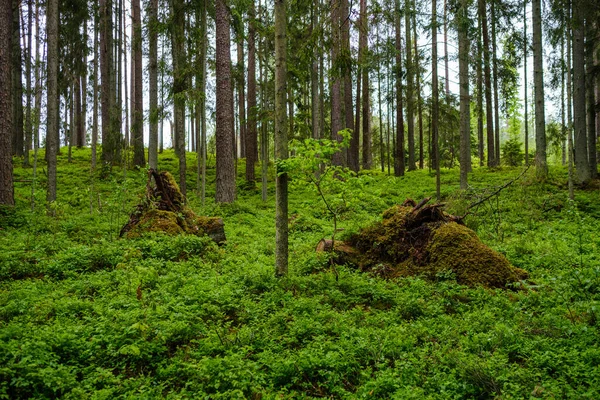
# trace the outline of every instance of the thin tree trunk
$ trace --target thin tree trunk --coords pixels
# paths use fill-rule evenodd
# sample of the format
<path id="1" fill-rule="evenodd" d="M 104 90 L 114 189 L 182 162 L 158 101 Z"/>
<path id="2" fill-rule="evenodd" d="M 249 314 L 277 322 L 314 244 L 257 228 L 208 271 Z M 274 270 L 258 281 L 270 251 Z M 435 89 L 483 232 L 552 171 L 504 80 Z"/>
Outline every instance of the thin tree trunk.
<path id="1" fill-rule="evenodd" d="M 407 73 L 406 96 L 407 104 L 406 111 L 408 142 L 408 171 L 416 170 L 415 157 L 414 132 L 414 91 L 413 86 L 415 71 L 413 63 L 411 37 L 411 15 L 414 11 L 412 9 L 413 5 L 412 0 L 406 0 L 405 12 L 406 48 L 406 65 Z"/>
<path id="2" fill-rule="evenodd" d="M 99 52 L 99 46 L 98 42 L 99 36 L 99 20 L 98 16 L 94 16 L 94 52 L 93 75 L 93 104 L 92 127 L 91 162 L 91 169 L 95 170 L 97 162 L 97 152 L 98 130 L 98 80 Z"/>
<path id="3" fill-rule="evenodd" d="M 32 84 L 31 86 L 32 74 L 31 68 L 32 60 L 32 36 L 33 14 L 33 0 L 27 0 L 28 10 L 27 31 L 25 51 L 26 55 L 25 57 L 26 77 L 26 103 L 25 126 L 25 145 L 23 166 L 30 166 L 29 152 L 32 147 L 32 138 L 33 134 L 32 123 Z"/>
<path id="4" fill-rule="evenodd" d="M 172 18 L 173 22 L 172 41 L 173 65 L 173 84 L 175 132 L 174 131 L 176 153 L 179 160 L 179 183 L 182 194 L 186 197 L 186 163 L 185 110 L 186 106 L 184 96 L 187 80 L 186 73 L 187 73 L 185 45 L 185 2 L 182 0 L 172 0 Z"/>
<path id="5" fill-rule="evenodd" d="M 596 79 L 594 60 L 595 51 L 594 46 L 596 42 L 596 33 L 593 24 L 593 17 L 588 16 L 585 21 L 586 29 L 586 50 L 585 54 L 586 58 L 586 83 L 587 107 L 587 128 L 588 150 L 588 161 L 590 169 L 590 178 L 594 179 L 598 177 L 597 165 L 596 132 L 596 109 L 597 107 L 594 84 Z"/>
<path id="6" fill-rule="evenodd" d="M 478 0 L 478 11 L 481 18 L 481 25 L 483 41 L 483 52 L 484 74 L 486 110 L 487 154 L 488 159 L 487 162 L 488 167 L 496 166 L 495 153 L 495 143 L 493 123 L 492 94 L 490 59 L 490 45 L 486 6 L 485 0 Z"/>
<path id="7" fill-rule="evenodd" d="M 142 167 L 145 165 L 145 159 L 143 133 L 143 109 L 142 52 L 142 32 L 140 0 L 132 0 L 132 27 L 133 35 L 131 41 L 133 58 L 132 63 L 134 66 L 135 74 L 132 80 L 134 88 L 134 104 L 132 126 L 132 135 L 134 151 L 134 165 Z M 182 192 L 185 196 L 185 183 Z M 184 159 L 185 157 L 185 147 L 184 149 Z"/>
<path id="8" fill-rule="evenodd" d="M 275 77 L 275 147 L 277 160 L 282 160 L 288 158 L 288 146 L 286 112 L 286 75 L 287 71 L 286 48 L 286 0 L 275 0 L 275 60 L 276 64 Z M 277 174 L 276 179 L 276 235 L 275 268 L 276 276 L 285 276 L 288 271 L 288 181 L 287 172 Z"/>
<path id="9" fill-rule="evenodd" d="M 320 55 L 319 46 L 319 39 L 316 39 L 312 55 L 311 78 L 311 118 L 312 136 L 315 140 L 320 138 L 320 120 L 319 116 L 320 112 L 319 105 L 319 59 Z M 313 37 L 317 31 L 317 35 L 320 37 L 319 12 L 319 0 L 314 0 L 312 6 L 311 31 Z M 354 132 L 353 137 L 358 133 Z"/>
<path id="10" fill-rule="evenodd" d="M 439 149 L 438 121 L 439 115 L 439 96 L 438 81 L 437 62 L 438 58 L 437 47 L 437 5 L 436 0 L 432 0 L 432 5 L 432 118 L 432 140 L 433 152 L 435 156 L 435 162 L 434 166 L 436 170 L 436 194 L 438 203 L 441 199 L 440 190 L 440 173 L 441 167 Z"/>
<path id="11" fill-rule="evenodd" d="M 344 79 L 344 107 L 345 123 L 344 128 L 354 131 L 353 101 L 352 94 L 352 71 L 351 67 L 350 32 L 350 12 L 348 0 L 341 0 L 341 44 L 342 48 L 341 55 L 344 67 L 341 72 Z M 347 163 L 349 168 L 354 172 L 358 172 L 359 168 L 359 137 L 357 132 L 352 132 L 352 135 L 349 148 L 347 152 Z"/>
<path id="12" fill-rule="evenodd" d="M 254 0 L 250 4 L 248 32 L 248 120 L 245 145 L 246 155 L 246 180 L 249 185 L 254 186 L 255 178 L 255 166 L 257 158 L 257 101 L 256 92 L 257 88 L 256 79 L 256 46 L 255 37 L 256 37 Z"/>
<path id="13" fill-rule="evenodd" d="M 381 97 L 381 82 L 382 78 L 381 71 L 381 64 L 379 59 L 377 65 L 377 82 L 378 104 L 378 112 L 380 141 L 380 159 L 381 171 L 385 173 L 385 146 L 383 132 L 382 102 Z M 379 28 L 379 24 L 377 24 L 376 29 L 376 34 L 377 44 L 376 44 L 378 51 L 381 51 L 380 40 Z"/>
<path id="14" fill-rule="evenodd" d="M 413 22 L 412 26 L 413 30 L 413 36 L 416 40 L 413 40 L 414 54 L 414 68 L 416 81 L 417 101 L 418 126 L 419 134 L 419 169 L 424 169 L 424 148 L 423 125 L 423 112 L 422 108 L 421 87 L 420 77 L 421 75 L 420 71 L 419 54 L 417 46 L 416 13 L 413 13 Z"/>
<path id="15" fill-rule="evenodd" d="M 468 0 L 462 0 L 459 8 L 457 18 L 459 50 L 459 74 L 460 96 L 460 188 L 465 191 L 468 187 L 468 174 L 471 165 L 470 146 L 470 105 L 469 82 L 469 44 L 468 31 L 469 27 L 468 4 Z"/>
<path id="16" fill-rule="evenodd" d="M 247 127 L 246 122 L 245 87 L 246 83 L 245 78 L 245 73 L 243 39 L 243 32 L 240 32 L 237 44 L 237 58 L 239 75 L 238 88 L 238 108 L 239 122 L 240 144 L 240 158 L 246 158 L 246 143 Z M 243 30 L 243 23 L 242 28 Z"/>
<path id="17" fill-rule="evenodd" d="M 216 0 L 216 74 L 217 78 L 216 97 L 216 162 L 216 194 L 215 198 L 218 203 L 232 203 L 235 198 L 235 168 L 233 156 L 234 143 L 233 138 L 234 131 L 233 120 L 233 99 L 231 78 L 230 29 L 229 17 L 225 0 Z"/>
<path id="18" fill-rule="evenodd" d="M 20 0 L 12 0 L 12 5 L 5 4 L 4 6 L 13 8 L 12 13 L 12 41 L 11 43 L 13 47 L 11 52 L 12 58 L 12 94 L 13 98 L 12 103 L 13 111 L 13 153 L 18 157 L 24 156 L 24 140 L 23 117 L 23 107 L 22 100 L 23 94 L 22 71 L 22 60 L 20 36 Z"/>
<path id="19" fill-rule="evenodd" d="M 120 145 L 121 138 L 119 128 L 115 114 L 115 83 L 113 65 L 113 55 L 112 0 L 100 0 L 100 54 L 101 84 L 102 142 L 102 161 L 108 164 L 112 165 L 120 161 Z"/>
<path id="20" fill-rule="evenodd" d="M 0 80 L 2 83 L 0 86 L 0 204 L 14 206 L 14 200 L 12 153 L 13 121 L 13 105 L 12 86 L 6 83 L 11 81 L 12 75 L 12 63 L 13 39 L 11 30 L 12 28 L 13 11 L 12 7 L 5 4 L 0 9 L 0 37 L 4 39 L 0 41 Z M 52 7 L 52 0 L 48 2 Z"/>
<path id="21" fill-rule="evenodd" d="M 85 45 L 83 50 L 82 48 L 82 57 L 83 67 L 80 79 L 82 102 L 81 120 L 80 125 L 81 126 L 79 142 L 80 146 L 87 146 L 87 112 L 88 104 L 87 99 L 88 89 L 88 85 L 87 81 L 88 77 L 88 20 L 84 19 L 83 36 Z"/>
<path id="22" fill-rule="evenodd" d="M 149 0 L 148 16 L 149 60 L 148 70 L 149 74 L 149 131 L 148 154 L 148 163 L 150 168 L 158 169 L 158 120 L 159 116 L 158 101 L 158 0 Z"/>
<path id="23" fill-rule="evenodd" d="M 402 65 L 401 30 L 400 5 L 400 0 L 396 0 L 395 31 L 395 59 L 396 63 L 395 68 L 396 96 L 396 118 L 394 170 L 395 176 L 403 176 L 405 172 L 404 133 L 404 126 L 402 86 Z"/>
<path id="24" fill-rule="evenodd" d="M 573 95 L 572 84 L 572 70 L 571 59 L 572 49 L 571 44 L 572 33 L 570 25 L 566 23 L 566 34 L 567 38 L 566 51 L 567 55 L 566 60 L 566 67 L 567 81 L 566 85 L 567 97 L 567 132 L 568 166 L 568 187 L 570 200 L 574 200 L 574 183 L 573 142 L 573 127 L 572 104 Z M 567 14 L 567 21 L 570 21 L 571 17 L 570 12 L 570 3 L 566 10 Z"/>
<path id="25" fill-rule="evenodd" d="M 48 0 L 46 13 L 47 43 L 48 60 L 47 65 L 47 118 L 46 141 L 46 149 L 48 165 L 47 177 L 48 181 L 46 200 L 48 204 L 48 211 L 52 210 L 51 205 L 56 199 L 56 167 L 57 149 L 58 145 L 55 134 L 58 130 L 58 119 L 59 115 L 58 100 L 58 24 L 59 17 L 58 12 L 58 0 Z"/>
<path id="26" fill-rule="evenodd" d="M 548 172 L 546 160 L 546 147 L 545 124 L 543 73 L 542 31 L 541 14 L 541 0 L 532 0 L 532 16 L 534 63 L 535 108 L 536 154 L 536 173 L 539 179 L 546 179 Z"/>
<path id="27" fill-rule="evenodd" d="M 342 82 L 341 73 L 339 66 L 340 50 L 340 0 L 330 0 L 331 14 L 331 63 L 332 67 L 331 78 L 331 139 L 341 142 L 342 138 L 338 132 L 342 130 L 341 111 L 342 104 L 341 101 L 341 86 Z M 343 153 L 340 151 L 333 155 L 332 160 L 333 164 L 340 166 L 344 164 Z M 281 0 L 275 0 L 278 2 Z"/>
<path id="28" fill-rule="evenodd" d="M 495 164 L 500 165 L 500 122 L 499 118 L 498 81 L 498 71 L 497 52 L 496 29 L 497 22 L 495 12 L 495 1 L 491 1 L 491 26 L 492 56 L 493 78 L 494 115 L 494 129 L 495 147 L 494 145 L 495 153 Z"/>
<path id="29" fill-rule="evenodd" d="M 524 3 L 523 19 L 524 23 L 524 133 L 525 161 L 526 166 L 529 166 L 529 135 L 528 128 L 529 130 L 528 111 L 528 99 L 529 95 L 528 90 L 528 62 L 527 64 L 528 56 L 528 47 L 527 24 L 527 0 Z"/>
<path id="30" fill-rule="evenodd" d="M 481 35 L 482 37 L 482 16 L 478 11 L 478 22 L 477 45 L 476 73 L 477 93 L 477 119 L 478 141 L 478 149 L 479 165 L 483 166 L 485 162 L 484 143 L 483 120 L 483 79 L 482 64 L 483 52 Z"/>
<path id="31" fill-rule="evenodd" d="M 369 68 L 366 63 L 362 67 L 362 115 L 362 136 L 363 134 L 362 149 L 363 154 L 362 165 L 363 169 L 372 169 L 371 133 L 371 129 L 370 124 L 371 120 L 370 109 L 369 74 Z M 366 57 L 368 50 L 368 32 L 367 5 L 366 0 L 361 0 L 361 24 L 364 31 L 363 42 L 363 56 Z"/>

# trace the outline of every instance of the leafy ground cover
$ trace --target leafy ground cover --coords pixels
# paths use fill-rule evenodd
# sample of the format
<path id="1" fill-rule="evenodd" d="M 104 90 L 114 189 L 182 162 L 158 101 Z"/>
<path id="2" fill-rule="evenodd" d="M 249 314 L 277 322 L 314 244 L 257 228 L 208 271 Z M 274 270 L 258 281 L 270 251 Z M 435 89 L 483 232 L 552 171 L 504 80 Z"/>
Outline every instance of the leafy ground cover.
<path id="1" fill-rule="evenodd" d="M 0 398 L 319 398 L 504 398 L 600 398 L 600 261 L 600 198 L 598 190 L 579 190 L 574 203 L 567 200 L 565 169 L 553 168 L 548 183 L 540 184 L 529 174 L 481 205 L 466 221 L 485 243 L 505 255 L 512 264 L 529 272 L 530 278 L 523 290 L 495 290 L 458 285 L 451 274 L 438 274 L 433 281 L 417 277 L 386 280 L 342 266 L 333 272 L 326 258 L 314 253 L 315 244 L 334 230 L 328 211 L 310 187 L 298 180 L 290 189 L 290 275 L 280 281 L 274 277 L 274 192 L 270 185 L 268 202 L 262 202 L 259 190 L 247 189 L 243 182 L 243 163 L 239 163 L 238 199 L 233 205 L 215 205 L 210 199 L 204 208 L 195 193 L 188 193 L 190 207 L 199 215 L 222 216 L 228 243 L 219 248 L 207 237 L 154 235 L 128 240 L 118 238 L 118 232 L 144 192 L 147 171 L 100 170 L 92 174 L 89 169 L 89 150 L 73 150 L 73 163 L 59 158 L 58 201 L 52 205 L 56 217 L 47 217 L 43 206 L 45 180 L 42 167 L 35 188 L 35 211 L 31 211 L 31 169 L 16 168 L 16 210 L 0 209 Z M 408 197 L 419 199 L 434 194 L 434 176 L 420 170 L 398 179 L 374 170 L 348 180 L 337 224 L 345 237 L 381 217 L 381 212 Z M 459 215 L 487 189 L 517 177 L 522 170 L 509 168 L 492 171 L 481 168 L 470 176 L 471 189 L 465 193 L 458 192 L 458 170 L 442 171 L 442 195 L 451 212 Z M 177 162 L 173 152 L 165 151 L 159 161 L 160 168 L 176 172 Z M 214 195 L 214 160 L 208 164 L 208 198 Z M 194 162 L 191 154 L 188 187 L 195 187 Z"/>

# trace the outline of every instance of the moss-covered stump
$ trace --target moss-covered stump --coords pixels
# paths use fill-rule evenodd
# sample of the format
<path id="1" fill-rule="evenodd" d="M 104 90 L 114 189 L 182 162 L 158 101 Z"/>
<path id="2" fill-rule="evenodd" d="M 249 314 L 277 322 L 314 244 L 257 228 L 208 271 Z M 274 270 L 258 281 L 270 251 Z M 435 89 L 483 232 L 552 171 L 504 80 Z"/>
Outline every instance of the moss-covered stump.
<path id="1" fill-rule="evenodd" d="M 335 254 L 333 259 L 335 263 L 355 265 L 364 271 L 370 272 L 386 277 L 410 276 L 421 275 L 431 279 L 450 273 L 454 275 L 458 283 L 472 286 L 480 284 L 486 287 L 501 288 L 527 278 L 527 272 L 514 266 L 501 254 L 490 248 L 480 241 L 475 232 L 463 225 L 461 219 L 443 211 L 443 204 L 427 205 L 429 198 L 417 203 L 409 199 L 401 205 L 395 206 L 385 211 L 381 222 L 365 228 L 343 241 L 322 240 L 317 247 L 317 251 L 329 252 L 333 249 Z"/>
<path id="2" fill-rule="evenodd" d="M 218 244 L 224 243 L 226 239 L 224 229 L 223 218 L 198 216 L 185 204 L 184 197 L 172 175 L 168 172 L 160 172 L 150 169 L 148 173 L 148 180 L 145 197 L 130 215 L 128 222 L 121 229 L 120 236 L 130 238 L 138 237 L 148 232 L 164 232 L 170 235 L 175 235 L 183 233 L 192 234 L 199 236 L 207 235 Z"/>

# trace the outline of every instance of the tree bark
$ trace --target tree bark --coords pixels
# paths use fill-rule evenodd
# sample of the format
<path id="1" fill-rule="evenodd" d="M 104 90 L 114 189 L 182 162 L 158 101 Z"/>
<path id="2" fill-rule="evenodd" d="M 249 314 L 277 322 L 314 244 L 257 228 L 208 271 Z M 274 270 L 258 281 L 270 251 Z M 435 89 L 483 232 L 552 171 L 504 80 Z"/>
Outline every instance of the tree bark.
<path id="1" fill-rule="evenodd" d="M 495 1 L 491 1 L 491 18 L 492 50 L 493 85 L 494 111 L 494 129 L 495 147 L 494 145 L 495 153 L 495 161 L 496 165 L 500 165 L 500 131 L 499 108 L 499 103 L 498 96 L 499 92 L 498 87 L 498 72 L 497 49 L 496 24 L 497 26 L 495 7 Z"/>
<path id="2" fill-rule="evenodd" d="M 115 85 L 113 59 L 113 40 L 112 17 L 112 0 L 100 0 L 100 45 L 101 95 L 102 133 L 101 132 L 102 146 L 102 159 L 104 163 L 112 165 L 120 161 L 121 139 L 115 104 Z"/>
<path id="3" fill-rule="evenodd" d="M 414 77 L 416 71 L 413 64 L 411 34 L 411 15 L 414 11 L 412 10 L 413 6 L 412 0 L 406 0 L 405 12 L 406 48 L 406 68 L 407 72 L 406 97 L 406 110 L 408 145 L 408 171 L 416 170 L 415 155 L 414 132 L 414 91 L 413 87 Z"/>
<path id="4" fill-rule="evenodd" d="M 418 125 L 419 135 L 419 169 L 424 169 L 424 148 L 423 125 L 423 117 L 422 106 L 421 89 L 420 74 L 421 76 L 420 68 L 420 64 L 419 60 L 420 58 L 417 46 L 416 13 L 413 13 L 413 22 L 412 26 L 413 30 L 413 37 L 416 39 L 413 41 L 414 53 L 414 65 L 416 82 L 417 102 Z"/>
<path id="5" fill-rule="evenodd" d="M 436 0 L 432 0 L 432 5 L 432 114 L 432 144 L 435 162 L 434 167 L 436 170 L 436 187 L 437 201 L 441 201 L 440 190 L 440 173 L 441 165 L 439 155 L 439 133 L 438 135 L 439 103 L 438 74 L 437 67 L 438 58 L 437 47 L 437 5 Z"/>
<path id="6" fill-rule="evenodd" d="M 235 199 L 235 169 L 233 155 L 234 144 L 233 139 L 233 99 L 231 77 L 230 32 L 230 22 L 225 0 L 217 0 L 216 5 L 216 74 L 217 78 L 216 97 L 216 184 L 216 191 L 215 198 L 218 203 L 232 203 Z"/>
<path id="7" fill-rule="evenodd" d="M 469 82 L 469 44 L 468 31 L 469 27 L 468 12 L 468 0 L 461 0 L 460 6 L 457 17 L 459 50 L 459 74 L 460 96 L 460 188 L 465 191 L 468 187 L 468 173 L 471 167 L 470 142 L 470 105 Z"/>
<path id="8" fill-rule="evenodd" d="M 0 204 L 14 206 L 14 201 L 12 151 L 13 123 L 12 101 L 13 103 L 12 86 L 6 83 L 11 81 L 12 49 L 12 17 L 13 10 L 11 5 L 3 4 L 0 8 L 0 37 L 4 39 L 0 41 L 0 81 L 4 83 L 0 85 Z"/>
<path id="9" fill-rule="evenodd" d="M 248 29 L 248 120 L 245 145 L 246 149 L 246 181 L 253 186 L 255 181 L 255 166 L 257 159 L 257 101 L 256 92 L 257 88 L 256 79 L 256 45 L 255 38 L 256 36 L 254 0 L 251 0 L 249 16 L 250 19 Z"/>
<path id="10" fill-rule="evenodd" d="M 143 133 L 143 81 L 142 72 L 143 68 L 142 61 L 142 28 L 141 19 L 140 0 L 132 0 L 132 24 L 133 36 L 131 40 L 133 58 L 132 62 L 134 65 L 135 75 L 133 79 L 135 93 L 132 126 L 132 135 L 134 151 L 134 165 L 142 167 L 145 166 L 145 159 Z M 184 182 L 182 191 L 185 197 L 185 184 Z"/>
<path id="11" fill-rule="evenodd" d="M 339 66 L 340 60 L 340 0 L 330 0 L 331 16 L 331 63 L 332 67 L 331 78 L 331 138 L 341 143 L 342 139 L 338 132 L 342 130 L 341 111 L 341 71 Z M 333 155 L 332 160 L 333 164 L 341 166 L 344 162 L 343 157 L 343 153 L 340 151 Z"/>
<path id="12" fill-rule="evenodd" d="M 395 176 L 403 176 L 405 172 L 404 133 L 403 97 L 402 96 L 403 87 L 402 82 L 402 65 L 401 30 L 400 5 L 400 0 L 396 0 L 395 25 L 395 62 L 396 102 L 396 118 L 395 145 L 394 172 Z"/>
<path id="13" fill-rule="evenodd" d="M 187 79 L 187 65 L 185 47 L 186 40 L 185 35 L 185 2 L 182 0 L 172 0 L 173 25 L 172 38 L 173 68 L 174 117 L 175 125 L 174 141 L 179 162 L 179 184 L 182 194 L 186 197 L 186 148 L 185 125 L 185 108 L 186 106 L 185 95 Z"/>
<path id="14" fill-rule="evenodd" d="M 320 135 L 320 129 L 319 88 L 319 59 L 320 55 L 319 46 L 320 31 L 319 18 L 320 4 L 319 0 L 314 0 L 312 5 L 311 28 L 311 32 L 313 36 L 317 35 L 312 55 L 311 78 L 311 119 L 312 137 L 315 139 L 319 139 Z M 353 133 L 353 139 L 356 134 L 358 133 Z"/>
<path id="15" fill-rule="evenodd" d="M 353 98 L 352 83 L 351 53 L 350 44 L 350 12 L 348 0 L 341 0 L 341 37 L 342 49 L 341 56 L 343 60 L 343 65 L 342 74 L 344 81 L 344 104 L 345 128 L 353 131 L 348 151 L 347 162 L 349 168 L 354 172 L 358 172 L 359 168 L 359 139 L 358 132 L 354 132 Z"/>
<path id="16" fill-rule="evenodd" d="M 524 26 L 524 57 L 523 55 L 524 62 L 524 136 L 525 158 L 525 165 L 529 167 L 529 132 L 528 109 L 528 65 L 527 61 L 528 57 L 528 48 L 527 25 L 527 1 L 524 4 L 523 16 Z"/>
<path id="17" fill-rule="evenodd" d="M 243 31 L 239 33 L 239 37 L 237 43 L 237 60 L 239 76 L 238 85 L 238 107 L 239 123 L 240 145 L 240 157 L 242 158 L 246 157 L 246 112 L 245 87 L 246 83 L 245 76 L 244 53 L 243 42 Z M 243 30 L 243 22 L 241 25 Z"/>
<path id="18" fill-rule="evenodd" d="M 597 164 L 597 154 L 596 143 L 597 139 L 596 134 L 596 110 L 597 106 L 595 92 L 595 83 L 597 73 L 594 73 L 595 65 L 594 66 L 595 43 L 595 37 L 594 18 L 589 16 L 585 19 L 586 31 L 586 50 L 585 54 L 586 58 L 586 84 L 587 106 L 587 128 L 588 150 L 588 161 L 590 169 L 590 178 L 594 179 L 598 177 Z"/>
<path id="19" fill-rule="evenodd" d="M 59 18 L 58 11 L 58 0 L 48 0 L 46 17 L 47 35 L 47 104 L 46 156 L 48 164 L 47 167 L 48 182 L 46 199 L 50 210 L 50 203 L 56 200 L 56 161 L 58 144 L 56 134 L 58 127 L 59 110 L 58 105 L 58 22 Z"/>
<path id="20" fill-rule="evenodd" d="M 287 67 L 286 46 L 287 42 L 286 33 L 286 0 L 275 0 L 275 59 L 276 63 L 275 80 L 275 140 L 276 158 L 280 160 L 288 158 L 288 146 L 286 112 L 286 79 Z M 276 236 L 275 269 L 276 276 L 286 276 L 288 271 L 288 180 L 287 173 L 278 171 L 276 178 Z"/>
<path id="21" fill-rule="evenodd" d="M 367 62 L 362 67 L 362 118 L 362 133 L 363 137 L 362 146 L 362 151 L 363 155 L 362 164 L 363 169 L 372 169 L 371 131 L 370 122 L 371 124 L 370 105 L 369 78 L 369 67 Z M 367 4 L 366 0 L 360 0 L 361 10 L 361 23 L 364 31 L 363 42 L 363 57 L 366 58 L 368 50 L 368 21 Z"/>
<path id="22" fill-rule="evenodd" d="M 485 161 L 484 144 L 483 119 L 483 84 L 482 61 L 483 55 L 481 35 L 482 37 L 482 17 L 480 13 L 478 13 L 477 49 L 476 68 L 477 99 L 477 122 L 478 144 L 478 154 L 480 167 L 484 165 Z"/>
<path id="23" fill-rule="evenodd" d="M 543 62 L 542 39 L 541 4 L 541 0 L 532 0 L 532 17 L 533 39 L 534 63 L 535 111 L 536 159 L 536 173 L 539 179 L 546 179 L 548 172 L 546 158 L 545 114 L 543 76 Z"/>
<path id="24" fill-rule="evenodd" d="M 22 100 L 23 94 L 22 71 L 22 58 L 20 38 L 20 0 L 12 0 L 12 5 L 6 5 L 6 7 L 13 7 L 11 24 L 12 28 L 12 39 L 11 43 L 13 48 L 11 52 L 12 60 L 12 91 L 13 123 L 12 127 L 13 131 L 13 154 L 21 158 L 24 154 L 24 140 L 23 117 L 23 107 Z"/>
<path id="25" fill-rule="evenodd" d="M 481 25 L 483 41 L 484 80 L 485 85 L 486 119 L 487 158 L 487 163 L 488 167 L 496 166 L 495 154 L 495 143 L 493 122 L 492 99 L 491 69 L 490 66 L 490 45 L 486 6 L 485 0 L 478 0 L 478 11 L 481 18 Z"/>
<path id="26" fill-rule="evenodd" d="M 149 4 L 148 15 L 149 59 L 148 71 L 149 75 L 149 131 L 148 154 L 148 163 L 150 168 L 158 169 L 158 120 L 159 116 L 158 103 L 158 0 L 150 0 Z"/>
<path id="27" fill-rule="evenodd" d="M 574 119 L 573 123 L 575 130 L 575 168 L 577 172 L 577 178 L 580 182 L 585 183 L 591 179 L 590 168 L 588 157 L 588 147 L 586 123 L 585 84 L 585 56 L 583 12 L 583 0 L 575 0 L 573 3 L 573 90 L 573 109 Z"/>

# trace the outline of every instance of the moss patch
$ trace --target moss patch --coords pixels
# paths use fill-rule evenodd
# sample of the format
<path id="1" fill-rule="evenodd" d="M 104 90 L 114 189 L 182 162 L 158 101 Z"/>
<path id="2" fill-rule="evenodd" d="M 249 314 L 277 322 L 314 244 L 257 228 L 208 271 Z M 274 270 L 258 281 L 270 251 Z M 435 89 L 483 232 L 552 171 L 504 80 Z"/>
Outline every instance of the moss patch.
<path id="1" fill-rule="evenodd" d="M 362 270 L 389 277 L 422 275 L 431 279 L 436 279 L 441 275 L 453 274 L 459 283 L 471 286 L 479 284 L 487 287 L 500 288 L 527 278 L 527 271 L 513 267 L 503 255 L 490 248 L 480 241 L 475 232 L 463 225 L 459 218 L 444 212 L 441 204 L 425 205 L 426 201 L 417 204 L 409 199 L 402 205 L 394 206 L 384 212 L 382 221 L 365 228 L 348 238 L 347 242 L 335 243 L 336 261 L 357 265 Z"/>

